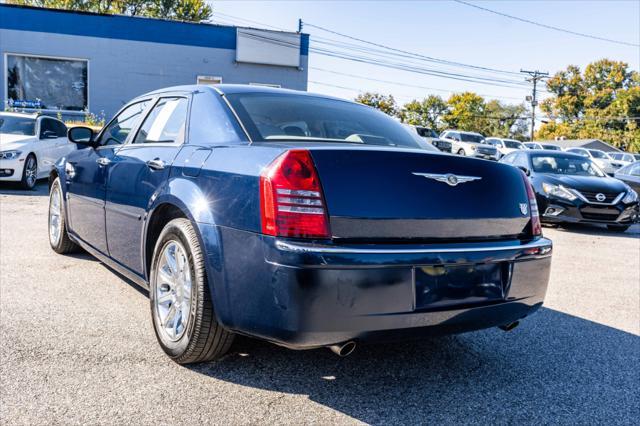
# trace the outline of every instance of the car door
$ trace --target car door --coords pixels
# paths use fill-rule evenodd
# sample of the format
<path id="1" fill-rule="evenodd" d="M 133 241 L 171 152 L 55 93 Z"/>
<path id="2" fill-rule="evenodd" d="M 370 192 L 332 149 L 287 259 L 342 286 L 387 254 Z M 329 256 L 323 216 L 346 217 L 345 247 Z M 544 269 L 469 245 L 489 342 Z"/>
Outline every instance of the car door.
<path id="1" fill-rule="evenodd" d="M 116 116 L 98 135 L 95 148 L 89 147 L 81 149 L 69 156 L 65 166 L 68 200 L 69 227 L 74 234 L 90 246 L 104 254 L 108 254 L 106 237 L 105 216 L 106 184 L 110 167 L 115 151 L 125 143 L 138 124 L 150 101 L 144 100 L 129 105 L 120 111 Z"/>
<path id="2" fill-rule="evenodd" d="M 47 177 L 57 159 L 56 155 L 59 137 L 57 130 L 56 120 L 48 117 L 41 117 L 39 120 L 38 140 L 35 145 L 35 152 L 37 160 L 38 170 L 38 178 Z"/>
<path id="3" fill-rule="evenodd" d="M 144 119 L 135 136 L 118 150 L 113 160 L 108 178 L 105 210 L 109 256 L 139 275 L 143 275 L 143 262 L 142 243 L 144 218 L 153 196 L 160 191 L 168 178 L 170 167 L 185 139 L 186 124 L 189 98 L 179 96 L 159 97 Z"/>
<path id="4" fill-rule="evenodd" d="M 67 135 L 67 128 L 65 124 L 61 121 L 57 120 L 53 120 L 53 126 L 57 136 L 54 155 L 56 163 L 61 157 L 64 157 L 76 149 L 76 145 L 68 140 Z"/>

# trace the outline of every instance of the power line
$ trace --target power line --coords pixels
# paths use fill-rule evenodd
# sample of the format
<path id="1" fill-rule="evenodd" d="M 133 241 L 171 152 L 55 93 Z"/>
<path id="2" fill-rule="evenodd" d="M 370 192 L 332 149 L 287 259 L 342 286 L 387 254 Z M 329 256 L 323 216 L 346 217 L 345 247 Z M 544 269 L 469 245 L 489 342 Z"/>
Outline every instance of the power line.
<path id="1" fill-rule="evenodd" d="M 540 27 L 566 33 L 581 37 L 593 39 L 617 44 L 635 47 L 640 47 L 640 44 L 638 44 L 622 41 L 606 38 L 584 33 L 574 31 L 541 23 L 518 17 L 497 11 L 461 0 L 453 0 L 456 2 L 463 5 L 474 8 L 508 18 Z"/>
<path id="2" fill-rule="evenodd" d="M 548 72 L 541 72 L 537 70 L 536 71 L 520 70 L 521 73 L 527 74 L 531 77 L 525 80 L 533 83 L 533 87 L 531 101 L 531 122 L 530 137 L 532 142 L 534 139 L 535 115 L 536 106 L 539 104 L 536 97 L 537 93 L 537 82 L 549 77 Z"/>

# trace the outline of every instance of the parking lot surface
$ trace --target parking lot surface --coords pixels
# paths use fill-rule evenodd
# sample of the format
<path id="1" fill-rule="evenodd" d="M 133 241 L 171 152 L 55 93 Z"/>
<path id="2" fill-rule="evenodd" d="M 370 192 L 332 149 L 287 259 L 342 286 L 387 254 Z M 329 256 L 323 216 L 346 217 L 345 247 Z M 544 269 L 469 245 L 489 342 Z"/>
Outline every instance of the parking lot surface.
<path id="1" fill-rule="evenodd" d="M 351 357 L 341 359 L 326 349 L 299 352 L 248 339 L 240 340 L 229 355 L 217 362 L 186 367 L 175 364 L 166 357 L 155 340 L 145 292 L 86 254 L 59 256 L 50 249 L 47 239 L 47 189 L 44 183 L 31 193 L 0 187 L 0 424 L 190 424 L 305 423 L 337 424 L 482 423 L 583 423 L 632 424 L 640 417 L 640 226 L 618 235 L 597 227 L 543 229 L 555 247 L 550 286 L 544 308 L 508 334 L 497 329 L 403 344 L 359 347 Z"/>

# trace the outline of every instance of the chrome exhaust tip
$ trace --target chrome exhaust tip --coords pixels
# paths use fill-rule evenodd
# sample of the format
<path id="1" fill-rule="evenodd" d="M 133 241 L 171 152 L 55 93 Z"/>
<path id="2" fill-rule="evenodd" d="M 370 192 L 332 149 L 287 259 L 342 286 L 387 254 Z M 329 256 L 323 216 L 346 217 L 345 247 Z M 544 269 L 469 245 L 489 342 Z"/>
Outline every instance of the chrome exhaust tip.
<path id="1" fill-rule="evenodd" d="M 341 357 L 345 357 L 351 354 L 355 350 L 356 346 L 356 341 L 350 341 L 343 343 L 329 346 L 329 349 L 336 354 Z"/>
<path id="2" fill-rule="evenodd" d="M 520 322 L 518 321 L 516 321 L 509 324 L 499 326 L 500 329 L 506 332 L 510 331 L 514 329 L 518 326 Z"/>

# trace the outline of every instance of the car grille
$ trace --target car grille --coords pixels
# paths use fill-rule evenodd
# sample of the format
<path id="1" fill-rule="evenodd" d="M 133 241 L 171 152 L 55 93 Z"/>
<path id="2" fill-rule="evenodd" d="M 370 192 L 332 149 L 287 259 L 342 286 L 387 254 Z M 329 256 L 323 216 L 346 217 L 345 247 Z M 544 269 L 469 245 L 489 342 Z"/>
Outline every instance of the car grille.
<path id="1" fill-rule="evenodd" d="M 477 153 L 485 155 L 494 155 L 496 154 L 496 150 L 495 148 L 483 147 L 477 147 Z"/>
<path id="2" fill-rule="evenodd" d="M 611 208 L 589 207 L 583 207 L 580 211 L 583 218 L 588 220 L 609 221 L 615 221 L 621 213 L 617 209 Z"/>
<path id="3" fill-rule="evenodd" d="M 450 142 L 439 140 L 435 140 L 434 142 L 433 140 L 433 145 L 437 147 L 440 150 L 446 152 L 451 152 L 452 148 L 452 144 Z"/>
<path id="4" fill-rule="evenodd" d="M 612 203 L 621 193 L 603 192 L 599 192 L 579 191 L 589 202 L 596 203 Z M 605 195 L 605 199 L 601 201 L 596 198 L 597 194 L 601 194 Z"/>

